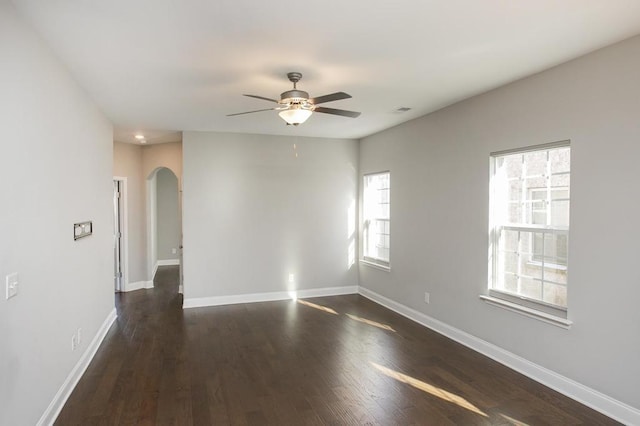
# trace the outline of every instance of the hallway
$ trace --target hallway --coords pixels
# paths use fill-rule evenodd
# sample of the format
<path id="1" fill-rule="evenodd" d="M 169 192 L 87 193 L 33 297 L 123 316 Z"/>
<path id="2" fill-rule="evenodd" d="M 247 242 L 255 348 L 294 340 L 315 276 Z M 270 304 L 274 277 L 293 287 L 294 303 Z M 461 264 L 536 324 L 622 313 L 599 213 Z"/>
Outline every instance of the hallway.
<path id="1" fill-rule="evenodd" d="M 112 424 L 116 425 L 153 424 L 158 417 L 157 409 L 159 398 L 173 398 L 173 392 L 176 387 L 168 381 L 169 375 L 180 356 L 179 351 L 184 352 L 185 347 L 175 343 L 182 341 L 183 331 L 182 308 L 182 295 L 178 293 L 179 266 L 163 266 L 158 268 L 153 289 L 114 294 L 118 317 L 100 348 L 57 419 L 56 425 Z"/>
<path id="2" fill-rule="evenodd" d="M 223 425 L 390 424 L 460 425 L 479 424 L 507 425 L 512 424 L 616 424 L 609 419 L 487 358 L 357 295 L 224 306 L 182 310 L 182 296 L 177 291 L 178 267 L 166 266 L 158 270 L 154 289 L 116 294 L 118 318 L 57 420 L 56 425 Z"/>

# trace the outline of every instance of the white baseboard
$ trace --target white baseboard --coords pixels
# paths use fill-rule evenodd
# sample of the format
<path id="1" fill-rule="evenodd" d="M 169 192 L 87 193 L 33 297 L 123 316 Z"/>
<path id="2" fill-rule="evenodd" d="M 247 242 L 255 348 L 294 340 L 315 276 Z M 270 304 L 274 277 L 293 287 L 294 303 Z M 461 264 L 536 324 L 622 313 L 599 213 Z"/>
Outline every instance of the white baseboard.
<path id="1" fill-rule="evenodd" d="M 619 401 L 546 368 L 531 362 L 521 357 L 422 313 L 383 296 L 363 287 L 359 287 L 359 294 L 397 313 L 472 349 L 530 378 L 622 423 L 632 425 L 640 425 L 640 410 Z"/>
<path id="2" fill-rule="evenodd" d="M 53 399 L 37 423 L 37 426 L 52 425 L 55 421 L 61 410 L 90 363 L 107 333 L 117 316 L 115 307 L 109 314 L 98 330 L 95 336 L 65 380 Z"/>
<path id="3" fill-rule="evenodd" d="M 180 259 L 167 259 L 163 260 L 158 260 L 154 265 L 153 271 L 152 274 L 152 279 L 154 278 L 157 272 L 159 266 L 176 266 L 180 265 Z"/>
<path id="4" fill-rule="evenodd" d="M 133 291 L 141 289 L 150 289 L 154 287 L 153 282 L 154 281 L 139 281 L 131 283 L 126 283 L 123 287 L 122 291 L 126 292 Z"/>
<path id="5" fill-rule="evenodd" d="M 178 259 L 167 259 L 163 260 L 158 260 L 156 264 L 156 268 L 157 270 L 157 266 L 175 266 L 180 265 L 180 260 Z"/>
<path id="6" fill-rule="evenodd" d="M 346 287 L 338 287 L 322 288 L 303 290 L 259 293 L 221 296 L 185 299 L 183 303 L 183 308 L 191 308 L 246 303 L 286 300 L 300 298 L 308 298 L 330 296 L 352 294 L 358 294 L 358 286 L 348 286 Z"/>

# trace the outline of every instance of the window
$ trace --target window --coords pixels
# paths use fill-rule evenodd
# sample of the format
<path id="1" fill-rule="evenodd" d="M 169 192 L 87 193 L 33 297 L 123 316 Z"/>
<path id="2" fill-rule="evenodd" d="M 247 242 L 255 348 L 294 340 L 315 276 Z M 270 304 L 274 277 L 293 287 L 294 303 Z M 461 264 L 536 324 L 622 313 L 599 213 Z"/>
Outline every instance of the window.
<path id="1" fill-rule="evenodd" d="M 566 142 L 514 151 L 491 154 L 491 233 L 490 244 L 491 262 L 490 295 L 507 301 L 550 314 L 566 318 L 570 189 L 570 147 Z"/>
<path id="2" fill-rule="evenodd" d="M 364 175 L 363 208 L 363 259 L 368 262 L 389 268 L 390 232 L 390 173 L 388 172 Z"/>

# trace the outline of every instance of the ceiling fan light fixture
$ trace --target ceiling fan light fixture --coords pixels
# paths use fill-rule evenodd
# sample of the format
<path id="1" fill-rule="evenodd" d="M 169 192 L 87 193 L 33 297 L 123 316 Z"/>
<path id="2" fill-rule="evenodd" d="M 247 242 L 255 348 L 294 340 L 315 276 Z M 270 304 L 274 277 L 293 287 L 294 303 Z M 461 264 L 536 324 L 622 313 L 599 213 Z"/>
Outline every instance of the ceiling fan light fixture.
<path id="1" fill-rule="evenodd" d="M 279 112 L 279 116 L 286 122 L 291 125 L 298 125 L 303 123 L 311 116 L 313 111 L 309 109 L 305 109 L 298 107 L 293 106 L 289 108 Z"/>

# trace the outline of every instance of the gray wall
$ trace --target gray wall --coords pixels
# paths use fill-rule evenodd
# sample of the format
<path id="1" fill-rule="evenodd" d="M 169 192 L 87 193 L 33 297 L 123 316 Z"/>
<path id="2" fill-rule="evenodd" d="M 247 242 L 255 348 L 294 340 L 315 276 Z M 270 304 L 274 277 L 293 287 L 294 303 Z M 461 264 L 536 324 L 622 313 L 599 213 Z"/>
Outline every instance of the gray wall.
<path id="1" fill-rule="evenodd" d="M 156 189 L 157 217 L 157 256 L 158 260 L 170 260 L 179 258 L 178 249 L 180 242 L 180 233 L 181 235 L 178 200 L 178 180 L 171 170 L 162 167 L 157 173 Z M 172 253 L 172 249 L 176 249 L 176 253 Z"/>
<path id="2" fill-rule="evenodd" d="M 37 422 L 113 308 L 112 127 L 39 38 L 19 17 L 9 1 L 0 0 L 0 120 L 2 131 L 2 165 L 0 169 L 0 198 L 3 207 L 0 214 L 0 281 L 4 289 L 4 276 L 17 271 L 20 277 L 20 293 L 13 299 L 0 298 L 0 425 L 33 425 Z M 73 240 L 73 222 L 93 220 L 93 235 L 77 241 Z M 70 342 L 78 327 L 83 329 L 83 344 L 72 353 Z"/>
<path id="3" fill-rule="evenodd" d="M 357 141 L 237 134 L 185 132 L 183 138 L 184 172 L 183 180 L 184 260 L 185 299 L 193 298 L 357 285 L 357 267 L 348 265 L 349 245 L 355 236 L 349 234 L 349 220 L 355 220 L 357 191 Z M 288 281 L 289 274 L 294 274 L 294 283 L 290 285 Z"/>
<path id="4" fill-rule="evenodd" d="M 640 409 L 639 377 L 640 325 L 640 278 L 638 240 L 640 233 L 640 201 L 638 189 L 640 178 L 640 38 L 637 37 L 531 77 L 361 140 L 360 173 L 391 170 L 391 273 L 360 266 L 360 285 L 505 349 L 632 406 Z M 489 152 L 568 139 L 572 140 L 571 213 L 569 283 L 569 317 L 575 323 L 568 331 L 485 304 L 477 296 L 487 292 L 488 256 Z M 422 303 L 424 291 L 431 293 L 431 304 Z"/>
<path id="5" fill-rule="evenodd" d="M 127 186 L 124 196 L 127 209 L 127 216 L 128 228 L 127 239 L 128 245 L 126 266 L 129 271 L 124 273 L 128 278 L 128 283 L 147 281 L 146 224 L 146 218 L 145 193 L 146 187 L 142 169 L 142 161 L 143 151 L 140 146 L 124 143 L 114 142 L 113 146 L 114 158 L 114 176 L 127 177 Z"/>

